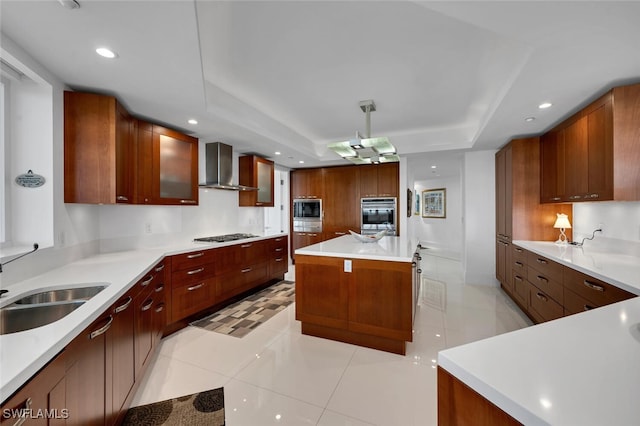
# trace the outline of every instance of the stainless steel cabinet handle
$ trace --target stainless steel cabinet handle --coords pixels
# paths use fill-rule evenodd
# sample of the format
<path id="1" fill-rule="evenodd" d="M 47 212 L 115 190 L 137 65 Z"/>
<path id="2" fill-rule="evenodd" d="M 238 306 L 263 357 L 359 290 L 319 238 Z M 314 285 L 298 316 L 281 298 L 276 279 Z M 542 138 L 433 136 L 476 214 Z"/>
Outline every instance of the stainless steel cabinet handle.
<path id="1" fill-rule="evenodd" d="M 346 235 L 346 232 L 335 232 L 335 235 Z"/>
<path id="2" fill-rule="evenodd" d="M 158 285 L 160 286 L 156 287 L 155 292 L 158 292 L 156 293 L 163 291 L 164 289 L 164 285 L 162 284 L 163 285 Z"/>
<path id="3" fill-rule="evenodd" d="M 585 286 L 586 286 L 596 291 L 603 292 L 605 291 L 604 287 L 591 282 L 587 280 L 584 280 L 583 282 Z"/>
<path id="4" fill-rule="evenodd" d="M 201 283 L 195 286 L 189 287 L 186 289 L 189 291 L 193 291 L 202 288 L 205 284 L 206 283 Z"/>
<path id="5" fill-rule="evenodd" d="M 514 246 L 514 251 L 519 252 L 517 253 L 522 253 L 523 251 L 522 249 L 515 247 Z"/>
<path id="6" fill-rule="evenodd" d="M 539 258 L 537 258 L 536 261 L 541 264 L 547 264 L 548 262 L 546 260 Z"/>
<path id="7" fill-rule="evenodd" d="M 583 307 L 584 311 L 586 311 L 590 310 L 595 309 L 595 307 L 590 305 L 585 304 Z"/>
<path id="8" fill-rule="evenodd" d="M 523 278 L 517 275 L 516 276 L 515 274 L 514 279 L 518 281 L 523 281 Z"/>
<path id="9" fill-rule="evenodd" d="M 275 241 L 278 242 L 282 241 L 284 239 L 282 238 L 276 238 Z"/>
<path id="10" fill-rule="evenodd" d="M 125 196 L 121 195 L 120 195 L 116 197 L 116 200 L 119 201 L 129 201 L 129 198 Z"/>
<path id="11" fill-rule="evenodd" d="M 19 426 L 25 423 L 28 415 L 29 415 L 31 409 L 32 401 L 31 397 L 28 397 L 24 404 L 24 408 L 20 410 L 21 412 L 21 416 L 18 420 L 18 421 L 14 423 L 14 426 Z"/>
<path id="12" fill-rule="evenodd" d="M 146 304 L 142 306 L 141 311 L 146 311 L 150 309 L 153 304 L 153 299 L 149 299 L 147 303 Z"/>
<path id="13" fill-rule="evenodd" d="M 93 339 L 105 333 L 110 327 L 113 321 L 113 316 L 110 315 L 108 320 L 106 324 L 102 327 L 99 328 L 90 333 L 90 336 L 89 334 L 90 339 Z"/>
<path id="14" fill-rule="evenodd" d="M 523 263 L 517 261 L 516 263 L 515 261 L 515 264 L 516 266 L 521 268 L 523 267 Z"/>
<path id="15" fill-rule="evenodd" d="M 187 271 L 188 276 L 189 275 L 193 275 L 204 271 L 206 269 L 203 267 L 193 270 L 189 271 Z"/>
<path id="16" fill-rule="evenodd" d="M 594 194 L 590 194 L 584 198 L 590 198 L 592 199 L 599 198 L 599 194 L 595 193 Z"/>
<path id="17" fill-rule="evenodd" d="M 245 268 L 247 269 L 242 269 L 241 271 L 242 273 L 246 273 L 252 271 L 252 268 Z"/>
<path id="18" fill-rule="evenodd" d="M 583 197 L 579 195 L 575 195 L 567 197 L 571 200 L 580 199 Z"/>
<path id="19" fill-rule="evenodd" d="M 165 265 L 163 264 L 155 268 L 156 273 L 157 272 L 160 272 L 164 269 Z"/>
<path id="20" fill-rule="evenodd" d="M 202 252 L 198 252 L 200 253 L 191 254 L 186 257 L 189 259 L 199 258 L 205 254 Z"/>
<path id="21" fill-rule="evenodd" d="M 422 271 L 419 267 L 417 270 L 418 275 L 419 274 L 423 273 L 422 272 Z"/>
<path id="22" fill-rule="evenodd" d="M 183 204 L 196 204 L 196 201 L 194 200 L 185 200 L 184 199 L 180 200 L 180 203 Z"/>
<path id="23" fill-rule="evenodd" d="M 155 276 L 150 276 L 149 278 L 141 282 L 141 286 L 145 287 L 151 283 L 153 281 L 154 277 Z"/>
<path id="24" fill-rule="evenodd" d="M 240 246 L 243 248 L 248 248 L 252 246 L 252 244 L 244 244 Z"/>
<path id="25" fill-rule="evenodd" d="M 275 260 L 276 262 L 280 262 L 284 260 L 283 259 L 281 256 L 280 258 L 276 258 Z"/>
<path id="26" fill-rule="evenodd" d="M 134 299 L 130 296 L 128 296 L 127 301 L 114 309 L 114 313 L 119 313 L 127 309 L 133 300 Z"/>
<path id="27" fill-rule="evenodd" d="M 546 277 L 538 275 L 537 277 L 536 277 L 538 281 L 541 281 L 545 283 L 548 283 L 549 281 Z"/>
<path id="28" fill-rule="evenodd" d="M 164 304 L 160 304 L 160 306 L 159 304 L 157 308 L 156 306 L 155 312 L 158 313 L 162 312 L 164 309 L 165 304 L 164 306 Z"/>
<path id="29" fill-rule="evenodd" d="M 538 292 L 536 295 L 538 299 L 542 300 L 546 302 L 548 301 L 548 298 L 543 294 Z"/>
<path id="30" fill-rule="evenodd" d="M 277 248 L 276 247 L 275 252 L 281 252 L 285 249 L 281 248 Z"/>
<path id="31" fill-rule="evenodd" d="M 560 201 L 561 199 L 561 197 L 554 197 L 550 199 L 553 201 Z"/>

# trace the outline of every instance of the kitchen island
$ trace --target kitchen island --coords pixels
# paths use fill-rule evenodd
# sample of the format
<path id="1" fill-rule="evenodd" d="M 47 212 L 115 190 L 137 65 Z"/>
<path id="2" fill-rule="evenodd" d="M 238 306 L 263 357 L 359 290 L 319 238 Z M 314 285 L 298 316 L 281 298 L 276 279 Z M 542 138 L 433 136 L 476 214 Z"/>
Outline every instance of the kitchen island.
<path id="1" fill-rule="evenodd" d="M 440 424 L 462 424 L 466 421 L 479 425 L 637 425 L 640 414 L 637 396 L 640 392 L 640 297 L 630 299 L 476 342 L 441 351 L 438 356 L 438 411 Z M 586 247 L 560 246 L 548 242 L 514 241 L 515 245 L 637 295 L 640 295 L 640 259 L 635 252 L 613 252 Z"/>
<path id="2" fill-rule="evenodd" d="M 417 297 L 414 276 L 414 254 L 418 243 L 404 237 L 387 236 L 375 243 L 362 243 L 350 236 L 343 236 L 296 250 L 296 317 L 302 324 L 302 333 L 310 335 L 354 344 L 404 355 L 407 341 L 412 341 L 412 327 Z"/>

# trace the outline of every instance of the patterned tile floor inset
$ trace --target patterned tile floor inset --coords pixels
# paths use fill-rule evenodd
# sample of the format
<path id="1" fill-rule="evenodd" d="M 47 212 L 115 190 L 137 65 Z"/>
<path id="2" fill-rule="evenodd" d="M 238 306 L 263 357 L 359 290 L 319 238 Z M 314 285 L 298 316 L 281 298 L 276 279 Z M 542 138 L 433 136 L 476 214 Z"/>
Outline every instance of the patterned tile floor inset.
<path id="1" fill-rule="evenodd" d="M 190 325 L 239 338 L 243 337 L 295 301 L 295 284 L 290 281 L 284 280 L 229 306 L 204 318 L 193 322 Z"/>

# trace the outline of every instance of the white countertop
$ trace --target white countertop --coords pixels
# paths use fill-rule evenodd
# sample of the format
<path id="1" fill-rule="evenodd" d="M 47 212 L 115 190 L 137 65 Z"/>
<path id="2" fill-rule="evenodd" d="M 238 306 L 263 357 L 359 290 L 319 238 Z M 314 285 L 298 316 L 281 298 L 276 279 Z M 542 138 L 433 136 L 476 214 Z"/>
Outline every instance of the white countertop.
<path id="1" fill-rule="evenodd" d="M 333 239 L 301 248 L 295 250 L 295 254 L 304 255 L 374 260 L 404 262 L 411 262 L 418 243 L 412 239 L 401 236 L 385 236 L 376 242 L 370 243 L 364 243 L 357 241 L 352 235 L 345 235 Z"/>
<path id="2" fill-rule="evenodd" d="M 594 277 L 632 293 L 640 295 L 640 258 L 629 254 L 605 252 L 594 248 L 569 245 L 559 245 L 551 242 L 529 241 L 513 241 L 512 243 L 530 251 L 548 258 L 569 267 Z"/>
<path id="3" fill-rule="evenodd" d="M 10 292 L 1 299 L 1 306 L 5 306 L 25 295 L 56 288 L 81 287 L 89 283 L 109 283 L 108 287 L 65 317 L 51 324 L 22 332 L 0 335 L 0 401 L 4 401 L 9 397 L 77 336 L 83 330 L 102 314 L 110 305 L 114 303 L 165 256 L 250 242 L 273 238 L 286 234 L 276 234 L 222 243 L 204 243 L 188 241 L 161 248 L 148 249 L 101 254 L 71 263 L 38 276 L 15 284 L 6 288 Z"/>
<path id="4" fill-rule="evenodd" d="M 640 405 L 637 400 L 640 393 L 640 298 L 633 298 L 622 302 L 442 351 L 438 355 L 438 364 L 497 406 L 522 423 L 528 425 L 637 425 L 640 421 Z M 638 257 L 594 252 L 576 247 L 558 248 L 554 243 L 513 241 L 517 245 L 640 295 L 640 262 Z"/>

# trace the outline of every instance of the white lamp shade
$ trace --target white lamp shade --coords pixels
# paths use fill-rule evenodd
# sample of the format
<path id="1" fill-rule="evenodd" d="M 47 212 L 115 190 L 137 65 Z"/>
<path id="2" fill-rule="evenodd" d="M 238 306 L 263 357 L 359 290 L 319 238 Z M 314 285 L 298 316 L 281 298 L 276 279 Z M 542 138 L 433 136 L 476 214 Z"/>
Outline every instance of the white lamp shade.
<path id="1" fill-rule="evenodd" d="M 562 213 L 557 213 L 557 218 L 555 222 L 553 227 L 556 228 L 560 229 L 561 228 L 568 229 L 572 228 L 567 215 Z"/>

